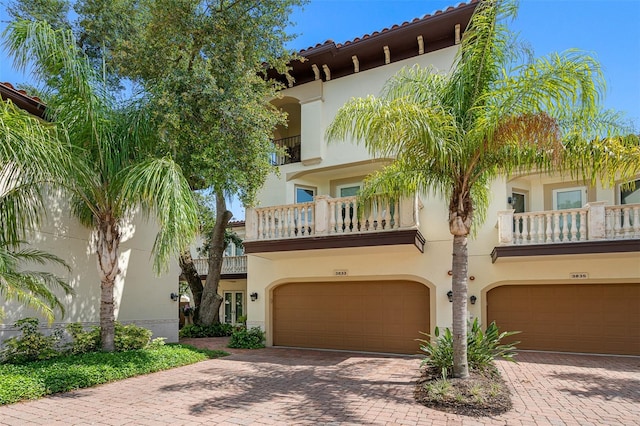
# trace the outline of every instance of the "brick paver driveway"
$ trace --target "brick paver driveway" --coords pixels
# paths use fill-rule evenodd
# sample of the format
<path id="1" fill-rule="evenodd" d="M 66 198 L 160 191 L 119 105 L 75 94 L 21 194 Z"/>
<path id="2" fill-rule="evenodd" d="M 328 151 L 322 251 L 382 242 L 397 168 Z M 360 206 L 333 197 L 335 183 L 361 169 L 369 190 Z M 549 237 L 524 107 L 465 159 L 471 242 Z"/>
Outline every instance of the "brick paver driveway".
<path id="1" fill-rule="evenodd" d="M 447 424 L 558 425 L 635 425 L 640 424 L 640 357 L 610 357 L 539 353 L 518 354 L 519 364 L 499 362 L 499 366 L 513 393 L 514 408 L 508 413 L 497 417 L 474 418 L 442 413 L 416 404 L 411 398 L 419 360 L 412 358 L 388 357 L 364 354 L 270 348 L 256 351 L 236 351 L 232 356 L 153 374 L 29 402 L 0 407 L 0 424 L 23 425 L 29 424 L 66 425 L 97 424 L 103 425 L 258 424 L 290 424 L 443 425 Z"/>

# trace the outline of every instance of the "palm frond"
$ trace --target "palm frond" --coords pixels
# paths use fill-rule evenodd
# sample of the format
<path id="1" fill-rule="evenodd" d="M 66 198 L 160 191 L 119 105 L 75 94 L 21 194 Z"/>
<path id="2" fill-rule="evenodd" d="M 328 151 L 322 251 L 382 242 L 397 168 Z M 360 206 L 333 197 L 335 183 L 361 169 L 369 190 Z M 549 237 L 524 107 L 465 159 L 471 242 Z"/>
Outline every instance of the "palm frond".
<path id="1" fill-rule="evenodd" d="M 71 286 L 53 273 L 37 271 L 27 271 L 19 269 L 22 263 L 31 263 L 44 264 L 53 263 L 69 269 L 68 265 L 61 259 L 54 255 L 35 249 L 24 249 L 17 251 L 7 250 L 6 246 L 0 246 L 0 294 L 8 301 L 14 301 L 29 306 L 46 317 L 49 322 L 53 321 L 56 309 L 60 311 L 63 317 L 65 313 L 65 307 L 54 290 L 60 290 L 66 295 L 74 294 Z"/>
<path id="2" fill-rule="evenodd" d="M 123 170 L 117 185 L 120 189 L 122 205 L 130 208 L 141 207 L 155 216 L 159 223 L 160 229 L 153 246 L 154 262 L 154 268 L 158 271 L 165 270 L 171 256 L 177 254 L 191 243 L 197 234 L 199 226 L 197 205 L 189 186 L 179 166 L 167 157 L 159 159 L 150 159 Z"/>

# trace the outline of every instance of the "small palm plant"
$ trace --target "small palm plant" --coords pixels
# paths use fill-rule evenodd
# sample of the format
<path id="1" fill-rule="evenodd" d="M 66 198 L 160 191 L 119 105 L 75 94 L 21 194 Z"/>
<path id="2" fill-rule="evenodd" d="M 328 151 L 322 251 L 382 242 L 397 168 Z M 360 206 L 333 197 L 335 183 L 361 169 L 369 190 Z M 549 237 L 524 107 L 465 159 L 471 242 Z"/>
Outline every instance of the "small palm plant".
<path id="1" fill-rule="evenodd" d="M 494 321 L 483 332 L 477 318 L 472 323 L 468 324 L 467 341 L 469 370 L 484 371 L 491 368 L 495 359 L 500 358 L 510 361 L 514 361 L 516 346 L 519 342 L 503 343 L 503 339 L 519 333 L 519 331 L 500 332 Z M 440 329 L 436 326 L 434 333 L 435 339 L 431 339 L 431 335 L 424 333 L 429 339 L 418 339 L 421 351 L 426 355 L 420 365 L 435 369 L 440 372 L 443 378 L 453 377 L 453 336 L 451 330 L 447 327 L 440 335 Z"/>

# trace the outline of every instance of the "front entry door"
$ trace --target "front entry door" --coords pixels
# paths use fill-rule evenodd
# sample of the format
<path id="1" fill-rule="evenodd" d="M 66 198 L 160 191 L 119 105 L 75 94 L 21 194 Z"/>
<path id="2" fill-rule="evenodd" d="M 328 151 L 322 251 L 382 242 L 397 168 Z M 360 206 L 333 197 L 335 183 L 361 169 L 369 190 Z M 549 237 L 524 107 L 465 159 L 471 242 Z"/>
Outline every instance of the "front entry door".
<path id="1" fill-rule="evenodd" d="M 228 292 L 224 292 L 223 299 L 224 297 L 224 322 L 230 324 L 234 324 L 234 325 L 239 323 L 239 318 L 245 315 L 244 310 L 244 292 L 240 291 L 232 291 Z"/>

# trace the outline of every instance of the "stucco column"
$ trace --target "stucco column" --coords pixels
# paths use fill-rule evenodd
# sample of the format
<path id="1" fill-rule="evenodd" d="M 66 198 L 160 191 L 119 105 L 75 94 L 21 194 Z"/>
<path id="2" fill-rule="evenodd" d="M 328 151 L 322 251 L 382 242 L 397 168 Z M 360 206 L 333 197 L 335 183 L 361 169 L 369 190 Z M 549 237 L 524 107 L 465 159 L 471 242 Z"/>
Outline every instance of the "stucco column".
<path id="1" fill-rule="evenodd" d="M 606 238 L 606 214 L 605 209 L 606 201 L 589 202 L 585 205 L 588 209 L 588 228 L 587 232 L 588 236 L 588 240 L 601 240 Z"/>
<path id="2" fill-rule="evenodd" d="M 315 209 L 315 235 L 325 235 L 328 233 L 329 215 L 328 195 L 320 195 L 314 197 Z"/>
<path id="3" fill-rule="evenodd" d="M 320 96 L 314 98 L 301 101 L 301 160 L 304 165 L 308 165 L 317 164 L 321 162 L 324 156 L 326 143 L 324 139 L 324 132 L 322 128 L 323 116 L 323 98 Z"/>
<path id="4" fill-rule="evenodd" d="M 500 245 L 513 245 L 513 230 L 514 208 L 509 210 L 498 211 L 498 237 Z"/>
<path id="5" fill-rule="evenodd" d="M 257 213 L 254 208 L 247 208 L 245 215 L 245 240 L 250 241 L 257 240 Z"/>
<path id="6" fill-rule="evenodd" d="M 400 228 L 409 228 L 417 225 L 417 197 L 402 197 L 399 202 L 400 218 Z"/>

